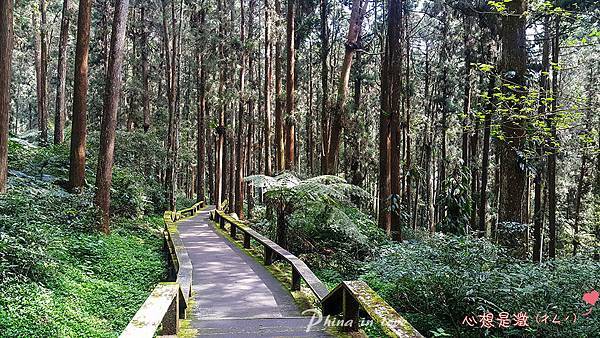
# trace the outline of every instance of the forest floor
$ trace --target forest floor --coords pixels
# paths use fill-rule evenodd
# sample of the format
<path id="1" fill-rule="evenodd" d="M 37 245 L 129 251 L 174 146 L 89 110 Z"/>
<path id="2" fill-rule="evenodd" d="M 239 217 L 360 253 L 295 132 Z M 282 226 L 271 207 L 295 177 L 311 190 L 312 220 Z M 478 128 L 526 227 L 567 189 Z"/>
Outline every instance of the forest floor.
<path id="1" fill-rule="evenodd" d="M 22 140 L 12 140 L 9 184 L 8 193 L 0 197 L 0 309 L 0 337 L 117 337 L 146 298 L 155 284 L 166 276 L 161 237 L 162 217 L 132 217 L 123 214 L 117 215 L 110 235 L 106 236 L 98 232 L 95 227 L 96 212 L 92 202 L 93 195 L 86 193 L 79 195 L 70 194 L 59 185 L 65 178 L 67 157 L 63 147 L 47 149 L 37 148 Z"/>

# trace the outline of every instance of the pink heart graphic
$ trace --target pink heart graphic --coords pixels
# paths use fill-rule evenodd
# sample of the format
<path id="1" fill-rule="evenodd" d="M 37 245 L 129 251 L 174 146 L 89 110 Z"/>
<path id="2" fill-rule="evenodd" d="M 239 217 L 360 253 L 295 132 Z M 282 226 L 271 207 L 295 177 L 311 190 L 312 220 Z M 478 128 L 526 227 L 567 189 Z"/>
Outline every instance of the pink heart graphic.
<path id="1" fill-rule="evenodd" d="M 588 304 L 594 306 L 595 304 L 598 300 L 600 296 L 599 292 L 595 290 L 593 290 L 587 293 L 584 293 L 583 298 L 584 301 Z"/>

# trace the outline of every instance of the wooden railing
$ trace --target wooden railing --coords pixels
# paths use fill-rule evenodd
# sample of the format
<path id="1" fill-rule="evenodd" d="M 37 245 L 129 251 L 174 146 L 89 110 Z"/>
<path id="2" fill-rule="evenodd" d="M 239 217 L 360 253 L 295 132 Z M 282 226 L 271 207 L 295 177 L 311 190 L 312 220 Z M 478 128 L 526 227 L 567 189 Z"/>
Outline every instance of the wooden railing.
<path id="1" fill-rule="evenodd" d="M 169 213 L 171 221 L 174 222 L 184 217 L 188 217 L 193 215 L 197 213 L 198 211 L 204 207 L 204 201 L 201 201 L 188 208 L 180 210 L 181 211 L 169 211 L 165 212 L 165 216 L 168 212 Z"/>
<path id="2" fill-rule="evenodd" d="M 243 244 L 244 248 L 249 249 L 251 245 L 251 238 L 262 244 L 264 251 L 264 265 L 271 265 L 275 258 L 280 258 L 292 266 L 292 276 L 291 289 L 295 291 L 299 290 L 301 279 L 305 282 L 319 300 L 323 299 L 328 293 L 328 289 L 316 276 L 308 267 L 305 263 L 295 256 L 275 243 L 238 220 L 237 220 L 220 210 L 217 210 L 211 213 L 211 218 L 219 223 L 221 229 L 225 229 L 227 223 L 229 226 L 230 236 L 235 239 L 239 230 L 243 236 Z"/>
<path id="3" fill-rule="evenodd" d="M 238 232 L 242 234 L 244 248 L 250 249 L 252 238 L 263 247 L 264 265 L 271 265 L 277 258 L 292 266 L 291 290 L 295 291 L 300 290 L 302 279 L 306 283 L 321 305 L 323 315 L 343 315 L 344 323 L 352 324 L 343 328 L 348 331 L 358 331 L 361 314 L 369 317 L 380 326 L 386 335 L 390 337 L 415 338 L 424 337 L 374 291 L 365 282 L 359 281 L 342 282 L 330 292 L 327 288 L 303 261 L 264 236 L 252 229 L 245 223 L 228 215 L 222 210 L 213 210 L 211 214 L 211 219 L 218 223 L 220 228 L 228 231 L 232 239 L 237 239 Z"/>
<path id="4" fill-rule="evenodd" d="M 176 335 L 179 330 L 179 320 L 185 318 L 192 287 L 192 275 L 193 269 L 190 259 L 177 230 L 176 221 L 187 216 L 192 216 L 204 207 L 204 202 L 198 202 L 191 207 L 180 211 L 166 211 L 163 216 L 165 227 L 163 232 L 165 243 L 165 250 L 168 254 L 169 272 L 169 282 L 159 283 L 154 289 L 120 336 L 124 338 L 152 338 L 162 324 L 161 335 Z"/>

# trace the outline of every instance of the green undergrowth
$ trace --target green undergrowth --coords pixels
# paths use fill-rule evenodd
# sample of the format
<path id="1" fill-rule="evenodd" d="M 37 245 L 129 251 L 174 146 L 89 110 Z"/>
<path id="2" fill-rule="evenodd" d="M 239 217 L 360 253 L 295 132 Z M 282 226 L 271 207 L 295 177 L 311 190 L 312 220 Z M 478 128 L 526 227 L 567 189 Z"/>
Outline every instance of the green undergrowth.
<path id="1" fill-rule="evenodd" d="M 364 280 L 390 305 L 423 335 L 432 337 L 600 337 L 600 319 L 599 302 L 593 307 L 581 300 L 585 292 L 600 291 L 600 264 L 588 256 L 582 255 L 536 264 L 512 257 L 506 250 L 489 240 L 455 235 L 413 233 L 409 228 L 402 229 L 406 239 L 403 243 L 391 242 L 377 226 L 375 217 L 347 199 L 336 198 L 337 193 L 329 194 L 328 189 L 320 188 L 331 198 L 322 198 L 316 201 L 306 197 L 301 190 L 287 192 L 299 196 L 287 198 L 297 202 L 286 217 L 290 251 L 305 261 L 320 279 L 331 289 L 344 280 Z M 254 210 L 254 228 L 275 240 L 276 224 L 274 212 L 262 206 L 256 206 Z M 480 316 L 490 313 L 494 315 L 493 328 L 481 328 Z M 500 313 L 508 313 L 512 320 L 508 328 L 499 328 L 497 319 Z M 515 315 L 521 312 L 528 316 L 528 327 L 515 327 Z M 380 331 L 373 327 L 368 329 L 369 336 L 381 337 Z M 586 317 L 582 317 L 590 308 L 594 310 Z M 474 325 L 464 322 L 467 315 Z M 550 318 L 543 323 L 544 316 Z"/>
<path id="2" fill-rule="evenodd" d="M 110 236 L 97 233 L 97 211 L 92 202 L 93 193 L 71 194 L 62 188 L 62 182 L 67 177 L 64 168 L 69 159 L 63 147 L 37 148 L 11 142 L 9 189 L 0 198 L 0 337 L 117 337 L 158 282 L 166 276 L 161 237 L 162 217 L 151 217 L 117 211 L 113 217 Z M 123 185 L 116 185 L 113 195 L 136 193 Z M 145 196 L 137 196 L 141 201 Z"/>

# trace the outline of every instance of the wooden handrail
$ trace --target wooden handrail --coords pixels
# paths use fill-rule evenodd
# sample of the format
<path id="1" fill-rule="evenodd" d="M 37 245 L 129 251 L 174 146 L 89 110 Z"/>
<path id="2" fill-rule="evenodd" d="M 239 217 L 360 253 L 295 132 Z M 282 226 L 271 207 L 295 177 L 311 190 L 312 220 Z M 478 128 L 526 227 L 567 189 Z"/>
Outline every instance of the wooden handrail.
<path id="1" fill-rule="evenodd" d="M 270 265 L 277 256 L 292 266 L 292 282 L 291 289 L 295 291 L 300 289 L 300 283 L 303 279 L 319 301 L 324 315 L 334 315 L 343 314 L 345 323 L 353 323 L 350 327 L 344 328 L 350 331 L 357 331 L 359 328 L 360 308 L 375 322 L 379 324 L 388 337 L 417 338 L 424 337 L 363 281 L 356 281 L 342 282 L 330 292 L 326 287 L 304 262 L 269 239 L 252 229 L 245 223 L 230 216 L 222 210 L 213 210 L 210 218 L 219 224 L 220 229 L 226 229 L 226 224 L 229 224 L 229 230 L 231 238 L 236 239 L 238 230 L 243 233 L 243 247 L 249 250 L 252 238 L 263 246 L 264 252 L 264 265 Z"/>
<path id="2" fill-rule="evenodd" d="M 162 322 L 162 335 L 176 335 L 179 329 L 179 320 L 185 318 L 192 289 L 192 275 L 193 269 L 191 261 L 177 230 L 176 221 L 187 216 L 193 216 L 205 205 L 202 201 L 180 211 L 166 211 L 163 216 L 165 227 L 163 233 L 165 241 L 165 249 L 168 254 L 169 270 L 169 279 L 173 282 L 164 282 L 158 284 L 135 315 L 121 335 L 122 338 L 152 338 Z"/>
<path id="3" fill-rule="evenodd" d="M 262 244 L 264 248 L 264 265 L 271 265 L 275 257 L 279 257 L 288 263 L 292 266 L 292 282 L 291 289 L 295 291 L 300 290 L 300 279 L 304 280 L 320 302 L 328 293 L 328 289 L 308 267 L 304 262 L 292 254 L 264 236 L 260 234 L 243 223 L 226 214 L 220 210 L 216 210 L 212 215 L 214 220 L 218 221 L 221 227 L 224 228 L 226 222 L 230 224 L 230 234 L 232 238 L 236 238 L 238 230 L 243 233 L 244 239 L 244 248 L 250 248 L 250 240 L 253 239 Z"/>
<path id="4" fill-rule="evenodd" d="M 158 328 L 162 323 L 162 335 L 173 335 L 177 334 L 178 330 L 179 285 L 176 283 L 159 283 L 155 288 L 119 337 L 124 338 L 153 337 Z"/>

